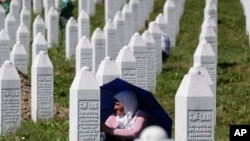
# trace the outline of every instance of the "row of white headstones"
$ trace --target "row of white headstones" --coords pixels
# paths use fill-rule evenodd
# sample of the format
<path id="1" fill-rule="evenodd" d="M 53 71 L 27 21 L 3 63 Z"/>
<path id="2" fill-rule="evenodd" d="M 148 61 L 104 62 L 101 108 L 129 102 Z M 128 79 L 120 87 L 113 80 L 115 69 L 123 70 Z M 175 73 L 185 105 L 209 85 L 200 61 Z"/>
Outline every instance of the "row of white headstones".
<path id="1" fill-rule="evenodd" d="M 161 57 L 152 54 L 156 53 L 157 46 L 161 46 L 161 30 L 168 29 L 168 21 L 176 21 L 169 19 L 166 13 L 171 13 L 177 19 L 181 19 L 174 12 L 175 3 L 171 0 L 166 1 L 164 8 L 164 14 L 159 14 L 157 17 L 155 22 L 150 23 L 148 31 L 145 31 L 142 36 L 137 33 L 133 34 L 130 40 L 124 43 L 125 46 L 121 48 L 114 63 L 107 50 L 108 46 L 113 46 L 115 41 L 120 41 L 113 38 L 120 37 L 119 35 L 115 36 L 111 34 L 117 34 L 119 23 L 120 19 L 126 19 L 127 16 L 119 17 L 120 13 L 129 13 L 133 15 L 135 14 L 126 11 L 132 11 L 133 6 L 128 6 L 131 2 L 133 4 L 135 9 L 138 8 L 139 1 L 131 0 L 130 3 L 123 6 L 122 12 L 118 12 L 113 19 L 113 21 L 108 20 L 104 28 L 104 34 L 100 28 L 96 29 L 91 38 L 91 44 L 88 38 L 88 34 L 80 36 L 76 33 L 77 29 L 75 29 L 76 21 L 72 18 L 68 21 L 66 28 L 66 53 L 67 51 L 67 43 L 72 45 L 72 39 L 80 39 L 72 48 L 72 53 L 75 53 L 76 65 L 77 73 L 70 89 L 70 101 L 70 109 L 74 109 L 74 111 L 71 119 L 89 119 L 83 115 L 78 115 L 82 109 L 78 107 L 82 105 L 92 106 L 96 104 L 99 105 L 100 100 L 101 99 L 90 99 L 94 97 L 89 97 L 89 89 L 96 88 L 96 90 L 92 93 L 96 93 L 98 98 L 100 94 L 99 86 L 109 82 L 115 78 L 119 77 L 126 80 L 131 83 L 152 91 L 155 88 L 149 88 L 150 85 L 144 82 L 153 82 L 152 87 L 155 87 L 155 78 L 151 78 L 151 80 L 147 81 L 148 76 L 155 76 L 157 70 L 152 67 L 158 62 L 152 59 L 155 58 L 160 58 L 161 62 Z M 44 36 L 46 26 L 40 16 L 37 16 L 33 24 L 33 37 L 35 37 L 32 46 L 32 58 L 36 58 L 34 62 L 32 60 L 32 110 L 32 118 L 35 122 L 38 119 L 48 119 L 52 118 L 53 112 L 53 66 L 49 58 L 46 53 L 49 45 Z M 16 37 L 26 34 L 26 36 L 20 39 L 17 39 L 17 43 L 13 46 L 12 51 L 17 50 L 13 58 L 19 58 L 19 59 L 4 62 L 2 68 L 3 76 L 9 79 L 4 72 L 9 74 L 12 64 L 13 63 L 17 68 L 17 64 L 29 64 L 24 60 L 30 57 L 25 56 L 26 49 L 23 48 L 24 42 L 28 40 L 29 36 L 29 29 L 25 30 L 24 22 L 20 22 L 22 23 L 19 27 L 16 33 Z M 204 13 L 211 15 L 204 19 L 204 32 L 203 29 L 201 39 L 206 39 L 208 43 L 212 44 L 217 46 L 215 38 L 218 36 L 211 37 L 210 32 L 212 26 L 214 31 L 217 27 L 216 23 L 211 22 L 214 17 L 216 7 L 215 4 L 206 5 Z M 5 111 L 12 109 L 10 116 L 6 119 L 6 123 L 1 126 L 1 133 L 4 133 L 17 127 L 20 121 L 20 112 L 18 109 L 21 105 L 17 106 L 10 105 L 10 107 L 5 106 Z M 102 58 L 106 58 L 104 60 L 100 59 L 100 65 L 96 67 L 96 76 L 93 68 L 91 59 L 94 60 L 91 56 L 95 52 L 94 47 L 100 46 L 104 47 L 100 53 L 106 52 Z M 15 94 L 17 99 L 20 94 L 20 88 L 19 86 L 20 80 L 17 79 L 17 85 L 11 85 L 13 81 L 0 86 L 6 90 L 8 90 L 8 94 Z M 79 129 L 74 122 L 82 121 L 80 120 L 73 120 L 70 127 L 71 128 L 70 132 L 78 135 L 70 135 L 70 137 L 83 137 L 85 128 Z M 6 47 L 8 42 L 8 33 L 4 30 L 2 30 L 0 35 L 0 45 Z M 49 12 L 49 25 L 54 23 L 53 19 L 58 15 L 57 11 L 53 8 L 51 8 L 52 12 Z M 216 76 L 216 71 L 213 70 L 217 64 L 211 61 L 207 68 L 210 68 L 210 75 Z M 100 111 L 99 106 L 95 109 L 93 108 L 82 112 L 95 113 L 91 111 Z M 84 73 L 88 73 L 89 75 L 93 75 L 93 80 L 89 80 L 86 78 Z M 84 15 L 85 23 L 89 22 L 88 15 L 84 14 L 79 15 Z M 12 19 L 9 13 L 5 20 L 5 23 L 9 23 L 7 19 Z M 94 127 L 99 127 L 99 122 L 92 123 Z M 53 29 L 59 25 L 47 26 L 47 33 L 50 26 Z M 176 28 L 171 28 L 176 37 L 177 33 Z M 11 77 L 19 78 L 15 73 L 11 73 Z M 137 74 L 142 74 L 141 81 L 136 81 L 139 79 Z M 100 117 L 100 112 L 92 116 Z M 184 1 L 181 7 L 175 9 L 183 9 Z M 22 68 L 26 68 L 27 73 L 27 66 L 25 67 L 20 67 L 19 69 L 23 71 Z M 47 35 L 47 39 L 52 36 L 57 36 L 55 35 Z M 112 40 L 110 45 L 107 44 L 108 40 Z M 202 57 L 201 53 L 211 53 L 206 51 L 205 52 L 199 52 Z M 123 10 L 126 7 L 132 10 Z M 87 124 L 84 120 L 81 125 Z M 210 60 L 211 59 L 205 59 L 206 63 Z M 87 13 L 83 9 L 81 13 Z M 90 63 L 84 65 L 84 61 Z M 173 8 L 170 10 L 166 9 L 169 7 Z M 39 18 L 41 22 L 36 22 Z M 69 60 L 74 54 L 69 56 Z M 132 23 L 127 25 L 136 25 Z M 114 70 L 114 72 L 110 72 L 110 70 Z M 93 130 L 100 132 L 94 128 Z M 209 23 L 210 26 L 205 26 Z M 9 38 L 9 40 L 15 38 Z M 26 40 L 20 40 L 24 38 Z M 13 86 L 10 89 L 9 86 Z M 58 31 L 56 32 L 58 36 Z M 5 58 L 4 60 L 9 60 Z M 146 65 L 148 63 L 151 65 Z M 76 86 L 81 86 L 80 88 Z M 11 95 L 6 95 L 7 97 Z M 76 132 L 71 132 L 76 130 Z"/>
<path id="2" fill-rule="evenodd" d="M 216 101 L 217 61 L 217 0 L 206 0 L 206 4 L 204 10 L 204 19 L 202 24 L 201 31 L 199 38 L 199 44 L 196 49 L 193 58 L 193 66 L 189 70 L 189 71 L 184 77 L 176 93 L 175 98 L 175 140 L 178 141 L 191 140 L 189 141 L 198 140 L 215 140 L 216 112 Z M 210 8 L 209 12 L 206 11 Z"/>
<path id="3" fill-rule="evenodd" d="M 241 0 L 242 8 L 243 6 L 244 14 L 246 19 L 245 21 L 246 31 L 247 36 L 248 34 L 249 40 L 249 46 L 250 44 L 250 1 L 246 0 Z"/>

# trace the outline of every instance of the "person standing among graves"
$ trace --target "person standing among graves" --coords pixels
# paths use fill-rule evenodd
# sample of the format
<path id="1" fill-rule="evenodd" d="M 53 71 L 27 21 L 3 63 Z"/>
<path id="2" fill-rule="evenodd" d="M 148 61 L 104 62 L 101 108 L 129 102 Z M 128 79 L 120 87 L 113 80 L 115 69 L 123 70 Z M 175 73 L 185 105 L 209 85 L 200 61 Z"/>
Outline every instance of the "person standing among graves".
<path id="1" fill-rule="evenodd" d="M 0 4 L 2 5 L 5 10 L 5 14 L 7 15 L 9 13 L 10 1 L 11 0 L 0 0 Z"/>
<path id="2" fill-rule="evenodd" d="M 170 40 L 168 34 L 164 32 L 162 32 L 162 36 L 161 41 L 162 45 L 161 43 L 162 49 L 162 57 L 163 61 L 167 61 L 169 57 L 171 48 L 170 45 Z"/>
<path id="3" fill-rule="evenodd" d="M 60 14 L 59 21 L 61 31 L 63 42 L 65 39 L 65 29 L 68 19 L 73 16 L 72 10 L 73 12 L 73 6 L 71 1 L 69 0 L 60 0 L 59 10 Z"/>
<path id="4" fill-rule="evenodd" d="M 101 125 L 101 130 L 106 133 L 106 141 L 132 141 L 139 136 L 140 132 L 147 126 L 148 122 L 148 117 L 146 113 L 138 108 L 138 103 L 136 95 L 131 91 L 121 91 L 114 96 L 115 102 L 114 109 L 117 112 L 109 116 L 105 123 Z"/>

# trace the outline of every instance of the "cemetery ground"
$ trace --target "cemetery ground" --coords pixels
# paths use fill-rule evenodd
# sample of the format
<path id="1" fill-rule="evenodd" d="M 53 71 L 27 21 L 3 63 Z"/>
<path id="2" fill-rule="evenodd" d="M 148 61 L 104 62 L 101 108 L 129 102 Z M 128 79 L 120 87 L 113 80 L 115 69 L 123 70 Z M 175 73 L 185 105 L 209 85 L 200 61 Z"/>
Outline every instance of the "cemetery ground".
<path id="1" fill-rule="evenodd" d="M 218 0 L 218 57 L 217 80 L 217 121 L 215 133 L 215 141 L 229 141 L 229 124 L 250 124 L 250 110 L 249 105 L 250 95 L 250 49 L 247 36 L 245 30 L 245 18 L 243 14 L 243 10 L 239 0 Z M 186 0 L 184 13 L 180 22 L 180 32 L 177 38 L 177 42 L 176 47 L 171 49 L 171 54 L 168 60 L 163 63 L 163 72 L 157 76 L 157 87 L 154 94 L 159 102 L 173 119 L 173 131 L 172 136 L 174 139 L 174 98 L 177 90 L 183 77 L 188 71 L 193 64 L 193 55 L 195 50 L 198 45 L 199 35 L 203 18 L 203 12 L 206 1 L 198 0 Z M 28 115 L 30 114 L 28 110 L 26 114 L 27 117 L 23 117 L 20 128 L 16 131 L 0 137 L 0 140 L 7 141 L 17 141 L 21 140 L 38 141 L 64 141 L 68 140 L 69 121 L 68 122 L 69 89 L 75 75 L 74 60 L 69 60 L 65 61 L 65 50 L 62 39 L 60 45 L 53 48 L 49 49 L 49 56 L 54 66 L 54 102 L 58 104 L 54 105 L 55 116 L 54 120 L 33 122 Z M 98 26 L 103 28 L 104 24 L 104 11 L 103 4 L 98 4 L 96 8 L 97 10 L 95 15 L 91 17 L 91 32 Z M 26 83 L 22 82 L 22 98 L 26 93 L 26 103 L 22 104 L 22 108 L 25 106 L 29 107 L 27 97 L 30 97 L 30 72 L 23 79 Z M 154 20 L 157 15 L 162 12 L 162 8 L 165 0 L 155 0 L 155 7 L 153 12 L 150 17 L 150 20 Z M 77 12 L 77 7 L 74 2 L 75 7 L 74 12 L 75 16 Z"/>

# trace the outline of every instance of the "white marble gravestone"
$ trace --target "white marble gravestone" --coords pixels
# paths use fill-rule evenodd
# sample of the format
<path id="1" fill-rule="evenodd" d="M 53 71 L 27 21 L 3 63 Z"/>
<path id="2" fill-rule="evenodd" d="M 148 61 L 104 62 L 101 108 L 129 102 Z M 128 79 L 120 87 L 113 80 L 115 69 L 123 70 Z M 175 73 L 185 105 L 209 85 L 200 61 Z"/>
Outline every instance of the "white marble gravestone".
<path id="1" fill-rule="evenodd" d="M 96 72 L 99 67 L 100 62 L 102 61 L 105 56 L 105 52 L 106 48 L 105 46 L 106 42 L 104 33 L 103 32 L 100 28 L 96 28 L 92 35 L 91 39 L 91 43 L 93 50 L 93 58 L 92 62 L 93 60 L 92 67 L 93 67 L 92 70 L 93 73 L 97 73 Z"/>
<path id="2" fill-rule="evenodd" d="M 194 63 L 199 63 L 206 68 L 213 82 L 216 84 L 217 78 L 216 79 L 217 71 L 217 59 L 215 52 L 213 50 L 211 45 L 205 40 L 201 41 L 195 51 L 194 56 Z"/>
<path id="3" fill-rule="evenodd" d="M 90 16 L 94 15 L 96 10 L 95 9 L 95 1 L 93 0 L 88 0 L 87 5 L 88 3 L 87 8 L 87 12 L 89 16 Z"/>
<path id="4" fill-rule="evenodd" d="M 125 27 L 125 20 L 124 22 L 123 16 L 121 12 L 122 11 L 118 11 L 115 16 L 113 21 L 115 24 L 117 32 L 116 31 L 117 35 L 117 49 L 120 50 L 125 44 L 125 30 L 126 32 Z"/>
<path id="5" fill-rule="evenodd" d="M 54 0 L 44 0 L 44 13 L 45 25 L 47 29 L 48 27 L 48 21 L 49 13 L 50 9 L 54 6 Z"/>
<path id="6" fill-rule="evenodd" d="M 201 30 L 207 27 L 207 26 L 211 26 L 216 34 L 217 36 L 217 29 L 218 31 L 217 23 L 215 23 L 214 18 L 213 20 L 212 15 L 211 17 L 210 15 L 206 17 L 203 22 L 201 28 Z"/>
<path id="7" fill-rule="evenodd" d="M 78 40 L 80 40 L 82 36 L 86 36 L 88 39 L 90 36 L 90 20 L 88 15 L 83 9 L 80 14 L 80 16 L 78 16 Z"/>
<path id="8" fill-rule="evenodd" d="M 33 23 L 33 38 L 34 40 L 36 36 L 39 32 L 43 34 L 44 36 L 45 34 L 45 24 L 43 18 L 39 15 L 37 15 Z"/>
<path id="9" fill-rule="evenodd" d="M 2 5 L 0 5 L 0 19 L 3 19 L 1 20 L 0 21 L 0 30 L 3 29 L 4 29 L 5 15 L 5 11 Z"/>
<path id="10" fill-rule="evenodd" d="M 117 78 L 120 78 L 120 73 L 117 66 L 115 62 L 111 57 L 107 56 L 101 61 L 101 62 L 98 69 L 97 68 L 96 77 L 97 81 L 100 86 L 101 86 L 108 83 Z"/>
<path id="11" fill-rule="evenodd" d="M 22 0 L 22 8 L 26 7 L 28 10 L 29 11 L 33 10 L 31 8 L 31 0 Z"/>
<path id="12" fill-rule="evenodd" d="M 0 66 L 3 62 L 4 64 L 4 61 L 9 59 L 9 56 L 10 52 L 12 45 L 11 47 L 10 41 L 11 41 L 9 36 L 7 32 L 3 29 L 0 31 Z"/>
<path id="13" fill-rule="evenodd" d="M 37 122 L 37 120 L 45 120 L 52 119 L 53 117 L 53 88 L 54 90 L 53 83 L 54 79 L 53 72 L 53 66 L 49 57 L 47 53 L 43 51 L 40 51 L 32 65 L 31 72 L 31 86 L 32 84 L 31 93 L 31 117 L 34 122 Z"/>
<path id="14" fill-rule="evenodd" d="M 1 124 L 0 127 L 0 135 L 4 135 L 8 132 L 14 131 L 19 127 L 21 120 L 21 81 L 19 76 L 15 67 L 11 62 L 12 61 L 7 60 L 1 65 L 0 74 L 0 90 L 1 96 L 0 119 Z"/>
<path id="15" fill-rule="evenodd" d="M 136 72 L 137 76 L 136 83 L 137 86 L 143 89 L 147 89 L 147 56 L 147 51 L 146 44 L 143 39 L 139 33 L 135 33 L 131 38 L 129 44 L 129 46 L 132 50 L 136 59 Z"/>
<path id="16" fill-rule="evenodd" d="M 161 31 L 161 32 L 168 33 L 168 23 L 166 19 L 161 12 L 160 14 L 158 14 L 155 20 L 156 23 L 158 24 Z"/>
<path id="17" fill-rule="evenodd" d="M 216 55 L 217 55 L 217 47 L 218 49 L 217 44 L 217 35 L 211 26 L 207 26 L 203 28 L 199 36 L 199 43 L 203 41 L 204 40 L 206 40 L 212 47 Z"/>
<path id="18" fill-rule="evenodd" d="M 111 20 L 110 18 L 106 23 L 103 29 L 103 31 L 105 36 L 106 42 L 106 51 L 105 56 L 109 56 L 114 59 L 115 59 L 118 53 L 119 49 L 117 45 L 117 37 L 118 39 L 116 25 Z"/>
<path id="19" fill-rule="evenodd" d="M 194 68 L 198 69 L 201 73 L 202 76 L 203 74 L 206 78 L 207 82 L 213 93 L 214 95 L 216 92 L 216 88 L 213 81 L 212 80 L 207 70 L 204 66 L 201 65 L 203 64 L 198 63 L 194 63 L 193 65 L 193 69 Z"/>
<path id="20" fill-rule="evenodd" d="M 33 0 L 33 12 L 36 14 L 40 15 L 42 12 L 42 0 Z"/>
<path id="21" fill-rule="evenodd" d="M 147 67 L 148 65 L 147 70 L 147 90 L 153 92 L 155 90 L 156 86 L 156 70 L 155 63 L 156 65 L 156 61 L 155 57 L 156 57 L 155 51 L 156 53 L 155 45 L 155 41 L 153 37 L 149 31 L 147 29 L 142 35 L 144 42 L 145 40 L 147 51 Z"/>
<path id="22" fill-rule="evenodd" d="M 13 46 L 16 41 L 16 33 L 17 27 L 18 25 L 16 20 L 14 16 L 11 12 L 9 12 L 6 17 L 5 20 L 5 29 L 7 32 L 11 40 L 10 41 L 11 48 Z"/>
<path id="23" fill-rule="evenodd" d="M 78 3 L 78 16 L 79 14 L 80 16 L 83 9 L 86 13 L 88 9 L 87 10 L 88 0 L 79 0 Z"/>
<path id="24" fill-rule="evenodd" d="M 78 44 L 76 48 L 76 58 L 75 62 L 76 60 L 75 66 L 76 64 L 76 73 L 81 70 L 82 67 L 85 66 L 89 66 L 89 67 L 91 71 L 92 65 L 92 57 L 93 51 L 92 51 L 93 49 L 89 40 L 90 39 L 85 36 L 81 36 L 83 37 L 78 41 Z"/>
<path id="25" fill-rule="evenodd" d="M 122 50 L 121 48 L 120 50 L 115 61 L 117 66 L 120 73 L 121 79 L 122 79 L 134 85 L 136 85 L 136 60 L 134 55 L 131 49 L 127 46 L 123 46 Z"/>
<path id="26" fill-rule="evenodd" d="M 20 14 L 19 15 L 20 11 L 20 7 L 21 8 L 20 4 L 18 0 L 12 0 L 10 1 L 9 10 L 12 14 L 13 13 L 14 16 L 18 24 L 19 24 Z"/>
<path id="27" fill-rule="evenodd" d="M 26 51 L 23 45 L 19 42 L 17 42 L 13 47 L 10 54 L 10 60 L 16 68 L 25 74 L 27 74 L 28 60 L 27 61 L 28 56 Z"/>
<path id="28" fill-rule="evenodd" d="M 32 65 L 33 64 L 35 60 L 37 55 L 38 55 L 40 51 L 44 51 L 46 54 L 48 50 L 48 45 L 46 40 L 43 34 L 42 33 L 38 33 L 35 38 L 32 44 L 32 63 L 33 61 Z"/>
<path id="29" fill-rule="evenodd" d="M 16 42 L 20 42 L 24 47 L 27 53 L 27 59 L 29 65 L 29 60 L 30 44 L 30 33 L 26 26 L 27 25 L 25 25 L 22 23 L 21 23 L 18 28 L 16 34 Z"/>
<path id="30" fill-rule="evenodd" d="M 214 141 L 214 136 L 215 132 L 213 121 L 214 123 L 214 96 L 208 84 L 205 76 L 200 74 L 202 73 L 199 70 L 194 68 L 190 68 L 189 72 L 184 77 L 179 87 L 175 96 L 175 140 L 186 140 L 184 141 L 191 140 L 207 140 Z"/>
<path id="31" fill-rule="evenodd" d="M 162 42 L 161 40 L 162 34 L 158 24 L 155 22 L 150 22 L 149 25 L 148 31 L 150 32 L 154 39 L 155 43 L 155 49 L 156 49 L 155 53 L 156 57 L 155 56 L 156 62 L 156 73 L 161 73 L 162 69 L 162 55 L 161 42 Z"/>
<path id="32" fill-rule="evenodd" d="M 58 28 L 59 24 L 59 16 L 57 11 L 54 7 L 50 7 L 52 8 L 49 10 L 48 16 L 48 20 L 47 35 L 48 46 L 50 49 L 53 45 L 57 45 L 59 41 L 59 26 Z"/>
<path id="33" fill-rule="evenodd" d="M 20 14 L 20 25 L 22 23 L 26 25 L 27 28 L 30 32 L 31 22 L 31 13 L 28 8 L 24 7 L 23 7 Z"/>
<path id="34" fill-rule="evenodd" d="M 214 85 L 214 88 L 213 93 L 215 97 L 214 98 L 215 103 L 216 101 L 216 96 L 217 78 L 217 57 L 210 44 L 205 40 L 203 40 L 198 46 L 196 50 L 195 51 L 193 59 L 194 60 L 194 64 L 197 63 L 201 64 L 202 67 L 206 68 L 207 72 L 208 72 L 211 79 Z M 214 118 L 214 122 L 216 125 L 216 115 Z M 216 110 L 216 104 L 215 106 L 215 112 Z"/>
<path id="35" fill-rule="evenodd" d="M 171 47 L 175 47 L 176 41 L 176 26 L 177 22 L 176 24 L 177 19 L 176 6 L 174 2 L 172 1 L 174 0 L 167 0 L 164 5 L 164 9 L 163 10 L 164 16 L 166 19 L 168 23 L 168 29 L 167 27 L 168 31 L 167 32 L 169 36 L 170 40 Z"/>
<path id="36" fill-rule="evenodd" d="M 125 33 L 125 44 L 128 44 L 130 39 L 133 34 L 134 30 L 132 24 L 133 26 L 133 16 L 131 7 L 127 4 L 125 4 L 122 9 L 122 12 L 123 18 L 125 22 L 125 30 L 126 28 Z"/>
<path id="37" fill-rule="evenodd" d="M 134 31 L 132 32 L 136 32 L 139 31 L 139 1 L 137 0 L 130 0 L 129 2 L 129 6 L 130 6 L 132 10 L 133 20 L 133 27 Z"/>
<path id="38" fill-rule="evenodd" d="M 116 12 L 118 11 L 116 11 L 117 7 L 116 9 L 116 4 L 115 4 L 117 0 L 105 0 L 105 22 L 109 21 L 107 20 L 109 19 L 113 19 L 113 17 L 114 17 Z"/>
<path id="39" fill-rule="evenodd" d="M 100 90 L 99 85 L 93 72 L 92 73 L 88 67 L 82 67 L 82 69 L 76 74 L 71 86 L 70 89 L 69 112 L 70 110 L 69 117 L 69 141 L 100 141 L 100 113 L 101 115 L 100 108 Z"/>
<path id="40" fill-rule="evenodd" d="M 75 52 L 77 51 L 75 51 L 78 41 L 78 25 L 76 21 L 72 16 L 68 21 L 66 25 L 66 59 L 73 59 L 71 58 L 75 59 Z"/>
<path id="41" fill-rule="evenodd" d="M 207 3 L 204 9 L 204 18 L 207 18 L 207 16 L 211 16 L 214 20 L 216 23 L 218 19 L 218 15 L 217 8 L 218 7 L 216 3 L 215 5 L 215 3 L 211 1 L 210 3 L 209 1 L 208 5 Z"/>

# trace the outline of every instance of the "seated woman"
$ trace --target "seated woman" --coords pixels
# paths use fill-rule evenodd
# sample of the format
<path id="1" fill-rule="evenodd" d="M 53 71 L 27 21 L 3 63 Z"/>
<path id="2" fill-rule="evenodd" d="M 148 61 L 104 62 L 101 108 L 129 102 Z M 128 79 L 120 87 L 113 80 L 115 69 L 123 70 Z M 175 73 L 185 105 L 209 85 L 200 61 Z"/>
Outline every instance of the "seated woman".
<path id="1" fill-rule="evenodd" d="M 114 96 L 115 102 L 114 108 L 116 112 L 108 117 L 105 123 L 106 124 L 102 124 L 101 130 L 106 133 L 106 141 L 132 141 L 139 136 L 140 132 L 146 127 L 148 121 L 148 117 L 146 113 L 138 108 L 138 101 L 136 95 L 131 91 L 121 91 Z"/>

